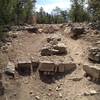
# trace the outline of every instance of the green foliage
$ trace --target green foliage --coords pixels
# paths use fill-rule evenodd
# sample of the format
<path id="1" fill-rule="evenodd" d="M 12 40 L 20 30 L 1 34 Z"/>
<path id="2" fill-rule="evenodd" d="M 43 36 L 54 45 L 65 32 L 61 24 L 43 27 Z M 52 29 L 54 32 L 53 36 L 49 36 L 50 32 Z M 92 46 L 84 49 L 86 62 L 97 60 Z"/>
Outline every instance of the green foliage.
<path id="1" fill-rule="evenodd" d="M 89 20 L 89 16 L 87 12 L 84 8 L 84 0 L 71 0 L 72 2 L 71 10 L 69 12 L 69 17 L 72 22 L 83 22 Z"/>
<path id="2" fill-rule="evenodd" d="M 5 25 L 9 25 L 9 26 L 13 24 L 14 25 L 15 25 L 18 24 L 16 25 L 27 23 L 29 23 L 30 18 L 31 19 L 33 12 L 33 6 L 35 6 L 35 2 L 37 1 L 33 0 L 24 0 L 26 1 L 22 0 L 0 0 L 0 39 L 4 37 L 5 33 L 4 35 L 3 29 Z"/>
<path id="3" fill-rule="evenodd" d="M 67 18 L 66 15 L 67 17 L 67 11 L 64 11 L 62 10 L 58 7 L 57 6 L 54 10 L 53 8 L 52 14 L 46 13 L 42 7 L 41 7 L 39 12 L 37 12 L 37 23 L 44 24 L 42 23 L 48 24 L 52 24 L 53 23 L 57 24 L 66 22 Z"/>
<path id="4" fill-rule="evenodd" d="M 93 22 L 94 21 L 98 21 L 96 20 L 100 21 L 100 0 L 89 0 L 89 11 Z"/>

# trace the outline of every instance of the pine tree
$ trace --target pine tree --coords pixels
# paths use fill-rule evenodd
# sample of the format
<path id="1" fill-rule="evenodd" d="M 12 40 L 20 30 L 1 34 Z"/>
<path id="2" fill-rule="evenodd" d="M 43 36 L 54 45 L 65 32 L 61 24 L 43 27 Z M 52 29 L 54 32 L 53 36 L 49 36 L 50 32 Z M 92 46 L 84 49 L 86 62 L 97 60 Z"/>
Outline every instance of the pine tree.
<path id="1" fill-rule="evenodd" d="M 72 22 L 80 22 L 87 21 L 89 18 L 88 14 L 84 8 L 84 1 L 86 0 L 71 0 L 72 4 L 71 9 L 69 13 L 69 17 Z"/>

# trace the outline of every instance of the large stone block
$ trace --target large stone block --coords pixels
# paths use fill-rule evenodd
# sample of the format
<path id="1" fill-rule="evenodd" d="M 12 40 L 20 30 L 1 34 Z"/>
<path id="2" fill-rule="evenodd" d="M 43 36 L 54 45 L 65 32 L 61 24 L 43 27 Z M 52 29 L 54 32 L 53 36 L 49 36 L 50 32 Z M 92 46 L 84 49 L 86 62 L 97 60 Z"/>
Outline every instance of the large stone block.
<path id="1" fill-rule="evenodd" d="M 32 64 L 30 59 L 18 59 L 17 64 L 16 70 L 17 70 L 19 74 L 24 75 L 30 75 L 31 73 Z"/>
<path id="2" fill-rule="evenodd" d="M 56 67 L 54 63 L 50 61 L 40 61 L 39 67 L 39 71 L 50 72 L 54 72 Z"/>
<path id="3" fill-rule="evenodd" d="M 57 70 L 58 68 L 57 72 L 62 72 L 69 73 L 75 69 L 76 69 L 76 64 L 72 62 L 73 63 L 69 62 L 59 62 L 61 63 L 57 64 Z"/>
<path id="4" fill-rule="evenodd" d="M 87 65 L 83 65 L 83 70 L 85 71 L 87 75 L 91 77 L 94 81 L 100 81 L 100 67 L 96 65 L 93 66 L 86 64 Z"/>

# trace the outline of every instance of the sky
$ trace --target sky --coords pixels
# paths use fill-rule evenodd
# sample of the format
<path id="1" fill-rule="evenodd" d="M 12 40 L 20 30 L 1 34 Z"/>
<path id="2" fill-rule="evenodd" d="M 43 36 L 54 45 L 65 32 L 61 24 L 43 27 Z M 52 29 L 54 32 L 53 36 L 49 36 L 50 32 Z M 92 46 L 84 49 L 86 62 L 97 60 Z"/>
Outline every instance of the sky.
<path id="1" fill-rule="evenodd" d="M 43 7 L 46 12 L 51 13 L 51 12 L 56 6 L 64 10 L 70 9 L 71 5 L 71 4 L 70 0 L 37 0 L 36 6 L 36 10 L 39 11 L 40 7 Z"/>

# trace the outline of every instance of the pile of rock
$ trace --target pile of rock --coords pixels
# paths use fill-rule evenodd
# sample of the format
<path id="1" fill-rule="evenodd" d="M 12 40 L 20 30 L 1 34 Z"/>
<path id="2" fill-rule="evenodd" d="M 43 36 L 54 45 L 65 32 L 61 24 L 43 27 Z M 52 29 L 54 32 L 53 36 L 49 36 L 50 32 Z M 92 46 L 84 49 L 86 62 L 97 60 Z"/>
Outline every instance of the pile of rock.
<path id="1" fill-rule="evenodd" d="M 48 44 L 44 46 L 41 50 L 41 55 L 44 56 L 58 55 L 62 55 L 65 54 L 63 55 L 67 54 L 66 45 L 65 47 L 64 43 L 59 42 L 61 41 L 61 38 L 53 36 L 54 37 L 51 37 L 47 38 L 47 40 Z"/>
<path id="2" fill-rule="evenodd" d="M 80 35 L 84 34 L 85 30 L 84 27 L 72 27 L 71 29 L 70 36 L 71 38 L 76 39 L 80 37 Z"/>

